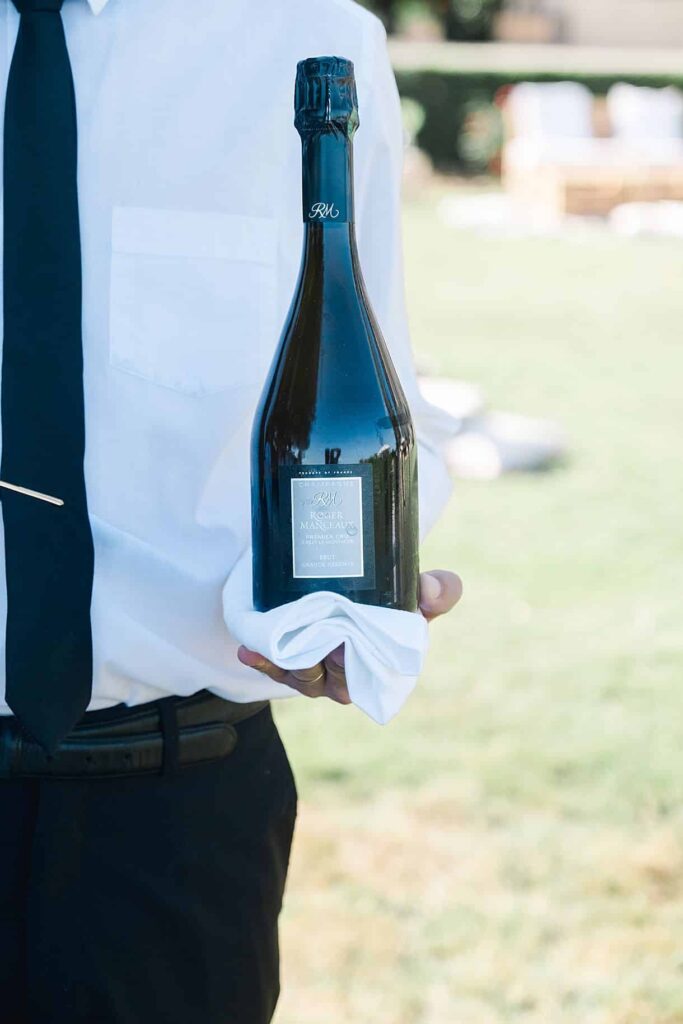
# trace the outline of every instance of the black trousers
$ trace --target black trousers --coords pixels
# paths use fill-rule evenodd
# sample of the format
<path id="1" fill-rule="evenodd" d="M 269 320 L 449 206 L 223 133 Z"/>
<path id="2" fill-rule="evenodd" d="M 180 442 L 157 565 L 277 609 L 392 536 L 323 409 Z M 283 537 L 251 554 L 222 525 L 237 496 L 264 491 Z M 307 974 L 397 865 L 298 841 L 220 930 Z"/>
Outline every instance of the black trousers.
<path id="1" fill-rule="evenodd" d="M 296 814 L 297 795 L 290 764 L 268 707 L 235 726 L 240 736 L 235 751 L 219 762 L 178 768 L 175 773 L 112 779 L 0 780 L 0 1023 L 14 1024 L 268 1024 L 279 994 L 279 958 L 277 929 Z"/>

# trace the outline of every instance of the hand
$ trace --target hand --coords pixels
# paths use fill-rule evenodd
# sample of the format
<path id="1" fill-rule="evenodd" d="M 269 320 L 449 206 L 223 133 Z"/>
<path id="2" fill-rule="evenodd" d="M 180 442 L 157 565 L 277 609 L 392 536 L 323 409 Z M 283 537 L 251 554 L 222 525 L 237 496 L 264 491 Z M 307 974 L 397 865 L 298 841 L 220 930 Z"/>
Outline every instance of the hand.
<path id="1" fill-rule="evenodd" d="M 325 696 L 340 704 L 347 705 L 351 703 L 346 682 L 344 663 L 344 649 L 343 645 L 332 651 L 321 663 L 306 669 L 299 669 L 294 672 L 281 669 L 258 653 L 240 645 L 237 658 L 245 665 L 261 672 L 275 681 L 283 683 L 309 697 Z M 420 611 L 426 619 L 430 621 L 450 611 L 462 597 L 462 582 L 456 574 L 443 570 L 434 570 L 427 573 L 422 573 L 420 579 Z"/>

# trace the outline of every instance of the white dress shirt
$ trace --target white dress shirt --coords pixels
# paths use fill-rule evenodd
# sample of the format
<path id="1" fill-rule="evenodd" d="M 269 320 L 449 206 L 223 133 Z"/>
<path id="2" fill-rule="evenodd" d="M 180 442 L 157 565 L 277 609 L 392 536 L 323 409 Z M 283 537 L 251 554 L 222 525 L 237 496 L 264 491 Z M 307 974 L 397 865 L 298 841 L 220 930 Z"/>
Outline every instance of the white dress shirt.
<path id="1" fill-rule="evenodd" d="M 294 692 L 240 665 L 222 613 L 221 593 L 229 573 L 250 540 L 249 435 L 254 410 L 295 285 L 302 244 L 300 139 L 293 126 L 293 89 L 297 60 L 329 52 L 353 59 L 356 67 L 361 123 L 356 140 L 356 206 L 361 260 L 371 300 L 413 408 L 420 441 L 422 527 L 432 522 L 448 495 L 448 477 L 436 449 L 433 412 L 417 395 L 404 306 L 399 211 L 402 140 L 399 103 L 380 21 L 348 0 L 65 0 L 62 12 L 75 83 L 79 137 L 79 193 L 83 262 L 83 314 L 87 450 L 84 468 L 96 554 L 92 614 L 94 669 L 92 709 L 151 701 L 170 694 L 188 695 L 204 687 L 236 702 L 290 695 Z M 0 6 L 0 81 L 4 90 L 20 18 L 12 2 Z M 4 685 L 5 557 L 1 557 L 0 662 Z M 0 695 L 0 712 L 10 713 Z"/>

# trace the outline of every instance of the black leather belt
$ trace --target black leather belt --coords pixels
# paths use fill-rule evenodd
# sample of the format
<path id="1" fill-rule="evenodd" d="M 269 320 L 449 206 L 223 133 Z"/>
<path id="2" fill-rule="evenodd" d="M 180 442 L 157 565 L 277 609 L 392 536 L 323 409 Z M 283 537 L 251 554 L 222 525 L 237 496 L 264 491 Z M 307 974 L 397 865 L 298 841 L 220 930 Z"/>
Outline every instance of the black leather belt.
<path id="1" fill-rule="evenodd" d="M 243 704 L 227 701 L 203 690 L 187 698 L 171 697 L 134 707 L 119 706 L 101 711 L 88 712 L 53 756 L 25 735 L 12 715 L 0 719 L 0 778 L 43 778 L 106 777 L 158 773 L 168 767 L 171 754 L 174 767 L 218 760 L 231 754 L 239 740 L 235 725 L 266 708 L 270 702 L 262 701 Z"/>

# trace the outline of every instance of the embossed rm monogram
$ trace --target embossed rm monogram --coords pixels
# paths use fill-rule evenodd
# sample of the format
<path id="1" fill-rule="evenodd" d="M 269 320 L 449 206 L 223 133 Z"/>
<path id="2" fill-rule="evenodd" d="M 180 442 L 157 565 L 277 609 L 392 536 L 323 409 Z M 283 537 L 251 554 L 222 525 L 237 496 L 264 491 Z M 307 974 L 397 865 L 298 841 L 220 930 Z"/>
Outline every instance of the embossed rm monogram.
<path id="1" fill-rule="evenodd" d="M 315 219 L 317 218 L 322 220 L 329 219 L 337 219 L 341 212 L 335 207 L 334 203 L 326 203 L 318 202 L 313 205 L 309 213 L 309 219 Z"/>

